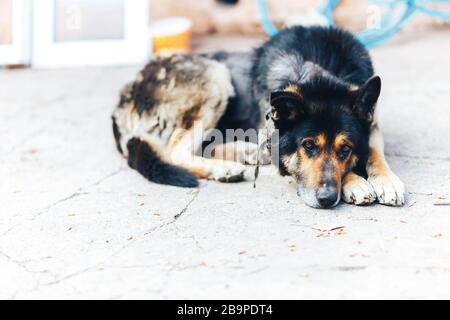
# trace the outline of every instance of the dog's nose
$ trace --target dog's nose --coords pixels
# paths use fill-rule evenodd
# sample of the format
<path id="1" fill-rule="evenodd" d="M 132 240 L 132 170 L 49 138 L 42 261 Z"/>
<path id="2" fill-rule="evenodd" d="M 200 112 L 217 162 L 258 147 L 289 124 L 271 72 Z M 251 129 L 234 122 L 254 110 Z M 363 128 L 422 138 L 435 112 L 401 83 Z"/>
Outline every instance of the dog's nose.
<path id="1" fill-rule="evenodd" d="M 337 202 L 338 198 L 338 192 L 336 187 L 328 186 L 324 186 L 319 189 L 316 196 L 318 201 L 322 208 L 329 208 L 331 207 Z"/>

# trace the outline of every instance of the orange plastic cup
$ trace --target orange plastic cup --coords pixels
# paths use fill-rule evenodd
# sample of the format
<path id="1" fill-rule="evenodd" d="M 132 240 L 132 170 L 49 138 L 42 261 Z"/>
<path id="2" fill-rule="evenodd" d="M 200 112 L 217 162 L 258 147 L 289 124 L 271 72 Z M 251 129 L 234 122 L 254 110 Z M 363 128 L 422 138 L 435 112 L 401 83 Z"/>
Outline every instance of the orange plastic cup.
<path id="1" fill-rule="evenodd" d="M 153 50 L 153 55 L 169 55 L 179 53 L 189 52 L 191 49 L 192 23 L 189 19 L 181 17 L 173 17 L 170 18 L 159 20 L 151 24 L 150 29 L 150 33 L 152 38 Z"/>

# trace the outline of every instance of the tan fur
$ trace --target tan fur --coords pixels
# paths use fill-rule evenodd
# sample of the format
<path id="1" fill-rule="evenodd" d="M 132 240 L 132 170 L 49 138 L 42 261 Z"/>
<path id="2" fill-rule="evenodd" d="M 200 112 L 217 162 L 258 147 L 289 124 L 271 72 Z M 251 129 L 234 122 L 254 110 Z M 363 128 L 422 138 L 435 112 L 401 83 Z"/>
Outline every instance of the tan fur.
<path id="1" fill-rule="evenodd" d="M 212 152 L 212 158 L 217 159 L 228 160 L 238 162 L 243 164 L 247 164 L 256 165 L 259 154 L 258 153 L 258 145 L 254 143 L 242 141 L 238 141 L 234 142 L 230 142 L 216 146 Z M 263 159 L 264 154 L 261 154 L 261 163 L 266 163 L 265 159 Z"/>
<path id="2" fill-rule="evenodd" d="M 176 145 L 177 145 L 186 133 L 186 130 L 184 129 L 179 128 L 175 129 L 170 139 L 169 140 L 167 147 L 168 152 L 171 153 Z"/>
<path id="3" fill-rule="evenodd" d="M 378 127 L 375 123 L 372 127 L 370 136 L 369 140 L 370 152 L 369 158 L 367 164 L 367 172 L 369 176 L 384 175 L 390 171 L 389 165 L 385 159 L 384 154 L 384 141 L 381 133 Z"/>
<path id="4" fill-rule="evenodd" d="M 230 180 L 238 180 L 242 178 L 245 170 L 244 166 L 236 162 L 224 160 L 209 159 L 196 155 L 195 152 L 201 145 L 203 140 L 200 132 L 205 124 L 199 121 L 195 123 L 192 130 L 186 132 L 173 147 L 170 154 L 170 158 L 171 162 L 188 170 L 194 174 L 199 178 L 203 178 L 212 179 L 224 182 L 228 182 Z"/>
<path id="5" fill-rule="evenodd" d="M 303 177 L 305 186 L 311 190 L 316 190 L 320 186 L 322 178 L 324 160 L 324 155 L 322 152 L 319 156 L 311 158 L 307 156 L 303 148 L 300 148 L 297 153 L 300 159 L 301 167 L 299 171 L 299 175 Z"/>
<path id="6" fill-rule="evenodd" d="M 301 98 L 303 97 L 303 95 L 298 85 L 290 85 L 286 87 L 283 91 L 293 93 L 297 95 Z"/>
<path id="7" fill-rule="evenodd" d="M 371 148 L 370 154 L 367 165 L 370 177 L 371 176 L 375 176 L 384 175 L 388 174 L 389 170 L 388 166 L 383 155 L 379 153 L 379 151 L 375 148 Z"/>
<path id="8" fill-rule="evenodd" d="M 341 149 L 344 145 L 349 145 L 351 148 L 352 146 L 352 145 L 349 141 L 347 134 L 343 133 L 339 133 L 335 138 L 333 143 L 333 147 L 336 152 Z"/>
<path id="9" fill-rule="evenodd" d="M 351 204 L 360 205 L 368 205 L 374 202 L 377 198 L 375 193 L 372 187 L 369 182 L 362 177 L 353 172 L 349 172 L 346 176 L 343 181 L 342 194 L 342 199 L 346 202 Z"/>
<path id="10" fill-rule="evenodd" d="M 383 137 L 375 120 L 372 126 L 369 142 L 370 149 L 370 153 L 366 168 L 368 176 L 368 181 L 372 186 L 378 200 L 382 204 L 393 206 L 400 206 L 404 204 L 406 200 L 406 193 L 404 185 L 394 172 L 390 168 L 384 156 L 384 144 Z"/>
<path id="11" fill-rule="evenodd" d="M 315 139 L 315 142 L 318 147 L 322 150 L 325 148 L 327 141 L 327 137 L 324 133 L 320 133 Z"/>
<path id="12" fill-rule="evenodd" d="M 125 87 L 122 93 L 123 103 L 117 108 L 113 114 L 121 135 L 120 145 L 126 157 L 127 153 L 126 145 L 131 138 L 136 137 L 143 139 L 151 145 L 153 149 L 158 150 L 161 159 L 185 168 L 200 178 L 208 178 L 226 181 L 243 175 L 244 167 L 238 163 L 224 160 L 208 159 L 195 155 L 196 151 L 200 148 L 204 138 L 203 133 L 215 127 L 218 121 L 223 114 L 229 99 L 235 94 L 231 82 L 231 77 L 228 70 L 223 64 L 205 58 L 193 57 L 174 56 L 169 58 L 160 58 L 150 63 L 138 76 L 135 82 Z M 151 98 L 152 105 L 140 112 L 137 106 L 137 101 L 133 100 L 132 91 L 137 86 L 145 86 L 137 89 L 152 90 L 147 93 Z M 147 84 L 143 82 L 153 76 L 152 71 L 156 72 L 156 77 Z M 170 65 L 171 71 L 166 70 L 166 65 Z M 174 69 L 181 72 L 173 72 Z"/>
<path id="13" fill-rule="evenodd" d="M 360 177 L 356 174 L 353 172 L 349 172 L 344 179 L 343 185 L 344 183 L 344 185 L 349 183 L 353 183 L 358 181 Z"/>
<path id="14" fill-rule="evenodd" d="M 335 182 L 339 191 L 342 185 L 342 181 L 347 172 L 351 171 L 358 161 L 357 157 L 351 154 L 344 160 L 339 159 L 338 152 L 344 145 L 351 145 L 345 133 L 338 134 L 331 143 L 323 132 L 322 133 L 318 135 L 304 140 L 310 139 L 314 142 L 318 149 L 318 153 L 314 157 L 309 157 L 302 146 L 293 155 L 285 156 L 281 159 L 285 167 L 290 174 L 300 180 L 304 188 L 311 190 L 316 190 L 321 187 L 325 177 L 332 178 Z M 331 148 L 327 147 L 331 144 Z"/>

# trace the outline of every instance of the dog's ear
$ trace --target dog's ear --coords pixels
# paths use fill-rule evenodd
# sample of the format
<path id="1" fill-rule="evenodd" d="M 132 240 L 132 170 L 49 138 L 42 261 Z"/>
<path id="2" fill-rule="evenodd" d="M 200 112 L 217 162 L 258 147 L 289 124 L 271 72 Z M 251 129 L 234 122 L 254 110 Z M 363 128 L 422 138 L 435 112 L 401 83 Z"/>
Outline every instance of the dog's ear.
<path id="1" fill-rule="evenodd" d="M 297 120 L 304 113 L 303 102 L 303 98 L 301 94 L 297 92 L 285 91 L 271 92 L 270 103 L 272 107 L 268 114 L 267 113 L 267 118 L 271 118 L 275 123 L 289 122 Z"/>
<path id="2" fill-rule="evenodd" d="M 353 112 L 361 119 L 368 122 L 372 122 L 376 104 L 380 95 L 381 91 L 381 80 L 379 76 L 374 76 L 367 81 L 362 87 L 353 92 L 355 98 L 353 108 Z"/>

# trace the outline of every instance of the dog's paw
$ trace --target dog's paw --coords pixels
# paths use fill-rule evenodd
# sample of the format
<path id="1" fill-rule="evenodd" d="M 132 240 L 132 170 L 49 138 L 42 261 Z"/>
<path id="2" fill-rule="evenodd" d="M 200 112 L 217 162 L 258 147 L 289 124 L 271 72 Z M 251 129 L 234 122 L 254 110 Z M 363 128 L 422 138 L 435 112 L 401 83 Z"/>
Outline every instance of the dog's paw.
<path id="1" fill-rule="evenodd" d="M 355 174 L 351 173 L 345 178 L 342 191 L 342 199 L 347 203 L 357 205 L 368 205 L 373 203 L 376 199 L 376 195 L 374 190 L 369 182 L 363 178 Z"/>
<path id="2" fill-rule="evenodd" d="M 266 165 L 270 164 L 271 161 L 269 153 L 265 150 L 259 150 L 258 152 L 259 147 L 257 144 L 251 143 L 247 143 L 244 154 L 245 164 L 252 165 L 257 165 L 258 163 L 258 156 L 259 158 L 259 164 L 262 165 Z"/>
<path id="3" fill-rule="evenodd" d="M 400 179 L 392 172 L 388 172 L 387 174 L 383 175 L 375 175 L 368 178 L 369 183 L 371 184 L 377 196 L 379 203 L 390 206 L 401 206 L 405 204 L 406 198 L 406 193 L 404 185 Z"/>
<path id="4" fill-rule="evenodd" d="M 242 163 L 244 163 L 250 165 L 255 165 L 257 164 L 258 156 L 258 145 L 253 143 L 244 143 L 243 146 L 240 151 L 241 151 L 241 156 L 243 159 Z"/>
<path id="5" fill-rule="evenodd" d="M 246 168 L 244 165 L 237 162 L 228 161 L 224 161 L 218 165 L 214 165 L 211 171 L 210 179 L 216 180 L 217 181 L 230 183 L 231 182 L 238 182 L 244 180 L 244 175 Z"/>

